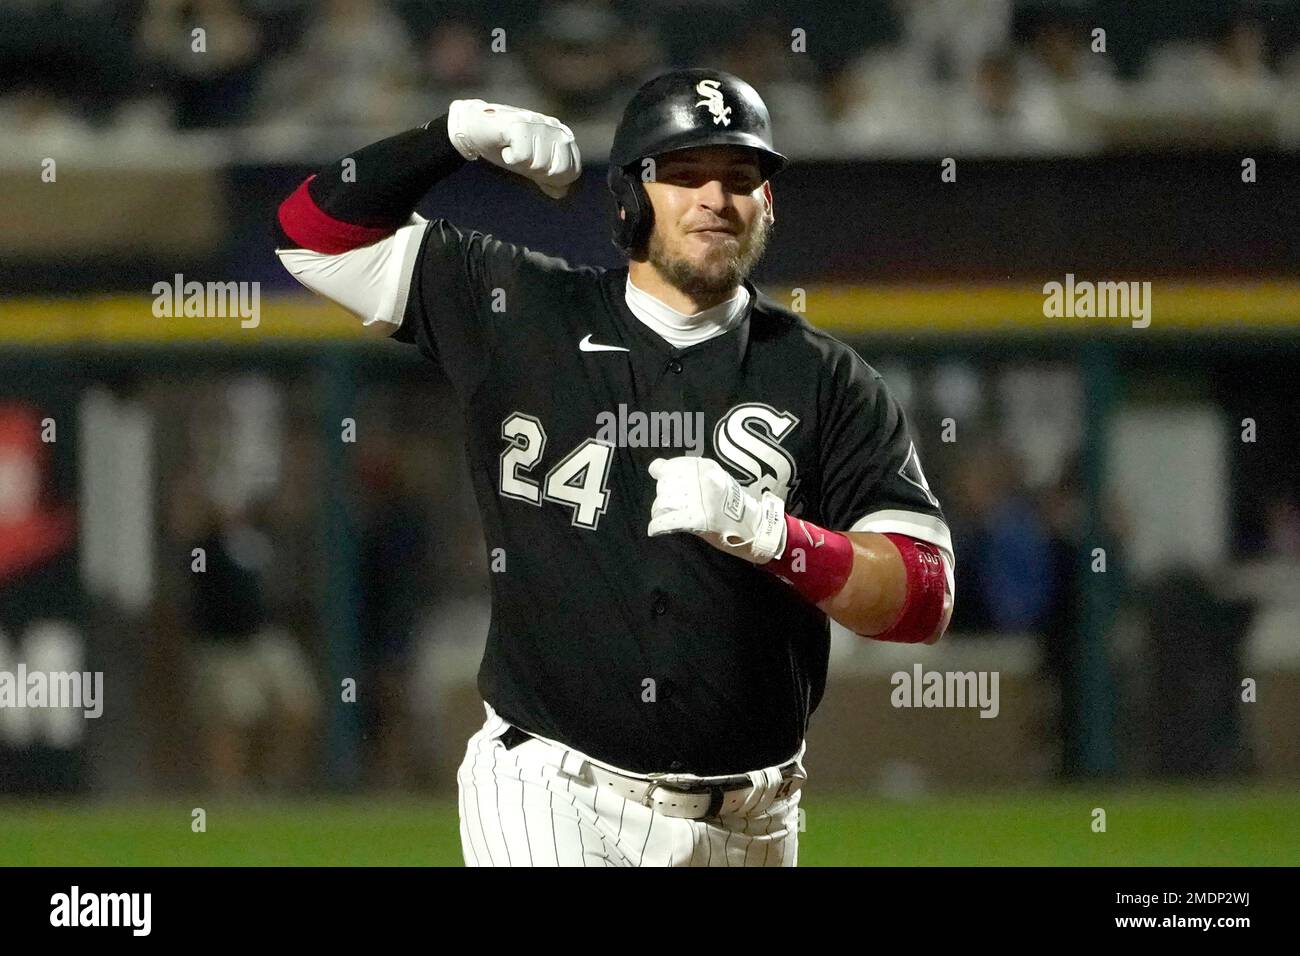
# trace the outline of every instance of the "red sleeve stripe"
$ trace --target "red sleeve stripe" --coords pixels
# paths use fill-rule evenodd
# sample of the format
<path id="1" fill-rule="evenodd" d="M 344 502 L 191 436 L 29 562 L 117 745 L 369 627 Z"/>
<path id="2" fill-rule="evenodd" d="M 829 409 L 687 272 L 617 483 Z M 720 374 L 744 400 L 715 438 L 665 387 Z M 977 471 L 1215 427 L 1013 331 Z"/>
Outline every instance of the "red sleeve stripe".
<path id="1" fill-rule="evenodd" d="M 278 218 L 285 235 L 301 248 L 332 255 L 343 253 L 372 243 L 391 235 L 394 230 L 359 226 L 335 219 L 320 209 L 309 194 L 308 185 L 316 177 L 312 176 L 303 182 L 279 207 Z"/>

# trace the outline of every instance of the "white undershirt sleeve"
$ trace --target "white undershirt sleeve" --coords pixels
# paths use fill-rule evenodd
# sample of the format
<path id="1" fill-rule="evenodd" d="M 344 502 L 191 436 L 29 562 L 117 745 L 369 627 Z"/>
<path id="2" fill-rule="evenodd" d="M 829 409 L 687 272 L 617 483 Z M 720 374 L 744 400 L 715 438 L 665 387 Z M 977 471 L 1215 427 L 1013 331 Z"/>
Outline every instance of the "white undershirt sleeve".
<path id="1" fill-rule="evenodd" d="M 330 299 L 361 318 L 367 327 L 381 322 L 391 326 L 390 333 L 396 331 L 402 323 L 417 256 L 429 221 L 413 213 L 410 224 L 400 228 L 391 236 L 368 245 L 339 254 L 327 254 L 299 248 L 277 249 L 276 254 L 289 272 L 305 287 Z"/>

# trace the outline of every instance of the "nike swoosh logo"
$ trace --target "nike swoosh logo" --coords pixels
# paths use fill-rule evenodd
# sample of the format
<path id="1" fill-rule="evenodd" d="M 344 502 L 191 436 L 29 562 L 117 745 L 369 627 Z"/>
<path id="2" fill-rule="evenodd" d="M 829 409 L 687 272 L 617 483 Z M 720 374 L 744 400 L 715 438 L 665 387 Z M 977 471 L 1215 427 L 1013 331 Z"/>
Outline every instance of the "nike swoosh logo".
<path id="1" fill-rule="evenodd" d="M 616 346 L 593 343 L 590 341 L 591 335 L 589 334 L 580 341 L 579 346 L 580 350 L 586 352 L 611 351 L 631 351 L 627 348 Z"/>
<path id="2" fill-rule="evenodd" d="M 820 548 L 824 544 L 825 538 L 824 532 L 820 535 L 818 540 L 814 541 L 806 524 L 801 519 L 797 519 L 800 526 L 808 540 L 812 545 L 814 549 Z"/>

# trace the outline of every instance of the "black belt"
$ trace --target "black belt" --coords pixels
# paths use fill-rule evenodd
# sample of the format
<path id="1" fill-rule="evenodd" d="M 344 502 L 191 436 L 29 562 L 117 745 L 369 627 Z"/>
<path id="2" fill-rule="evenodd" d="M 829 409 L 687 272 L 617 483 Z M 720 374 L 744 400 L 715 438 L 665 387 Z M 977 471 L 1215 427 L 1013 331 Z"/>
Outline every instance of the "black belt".
<path id="1" fill-rule="evenodd" d="M 750 785 L 747 776 L 736 776 L 726 780 L 713 783 L 680 783 L 671 785 L 668 789 L 688 793 L 712 793 L 715 800 L 720 806 L 723 793 L 728 790 Z M 513 725 L 508 725 L 507 730 L 498 738 L 505 744 L 505 749 L 510 750 L 529 740 L 539 739 Z M 782 766 L 782 777 L 789 780 L 797 763 L 792 760 Z"/>

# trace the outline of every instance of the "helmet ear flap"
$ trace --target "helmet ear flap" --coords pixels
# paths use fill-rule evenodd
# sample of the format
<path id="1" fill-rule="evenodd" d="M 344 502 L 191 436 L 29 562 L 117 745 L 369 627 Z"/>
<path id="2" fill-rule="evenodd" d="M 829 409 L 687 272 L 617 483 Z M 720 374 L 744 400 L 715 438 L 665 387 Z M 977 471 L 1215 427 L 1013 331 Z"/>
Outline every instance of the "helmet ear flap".
<path id="1" fill-rule="evenodd" d="M 627 255 L 635 254 L 643 245 L 650 233 L 653 222 L 653 210 L 647 194 L 639 179 L 633 174 L 618 166 L 611 166 L 607 173 L 607 183 L 615 202 L 613 217 L 613 243 Z M 621 209 L 624 214 L 623 218 L 618 215 Z"/>

